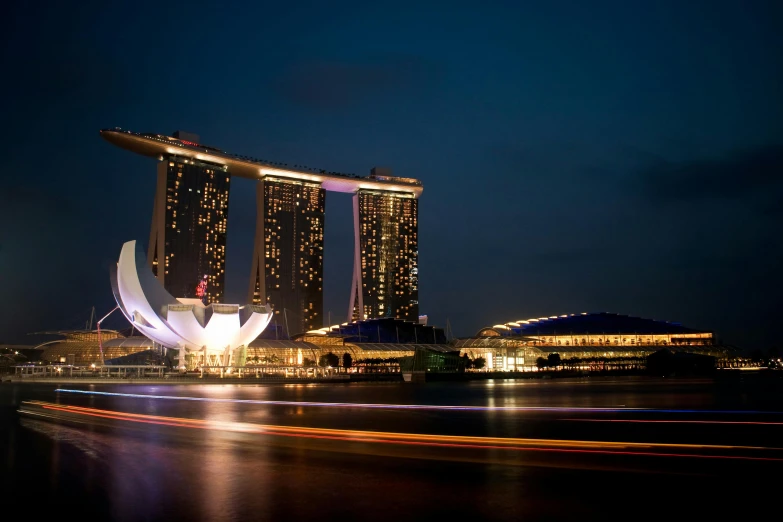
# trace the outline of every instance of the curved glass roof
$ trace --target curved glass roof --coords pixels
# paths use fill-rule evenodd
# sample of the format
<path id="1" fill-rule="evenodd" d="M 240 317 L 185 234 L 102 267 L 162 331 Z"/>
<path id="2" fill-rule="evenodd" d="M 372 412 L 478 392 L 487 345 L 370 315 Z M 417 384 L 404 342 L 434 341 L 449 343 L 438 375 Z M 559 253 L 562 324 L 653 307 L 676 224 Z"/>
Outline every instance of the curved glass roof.
<path id="1" fill-rule="evenodd" d="M 586 313 L 537 318 L 515 321 L 491 327 L 501 335 L 567 335 L 624 333 L 649 334 L 679 334 L 710 333 L 706 331 L 687 328 L 678 323 L 652 319 L 648 319 L 613 313 L 603 312 L 599 313 Z"/>

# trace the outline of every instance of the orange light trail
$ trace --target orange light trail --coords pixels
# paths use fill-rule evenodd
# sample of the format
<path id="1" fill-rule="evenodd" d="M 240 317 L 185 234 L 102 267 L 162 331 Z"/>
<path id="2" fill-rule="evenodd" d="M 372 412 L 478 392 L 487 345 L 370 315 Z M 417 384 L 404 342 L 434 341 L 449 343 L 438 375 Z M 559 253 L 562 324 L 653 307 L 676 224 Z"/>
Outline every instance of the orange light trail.
<path id="1" fill-rule="evenodd" d="M 384 432 L 255 424 L 234 422 L 217 422 L 199 419 L 157 416 L 145 414 L 129 413 L 75 406 L 61 405 L 39 401 L 30 401 L 23 403 L 52 412 L 57 412 L 122 421 L 178 427 L 246 433 L 253 433 L 277 436 L 356 442 L 469 449 L 500 449 L 514 451 L 526 451 L 637 456 L 681 457 L 719 459 L 727 459 L 782 462 L 783 458 L 736 455 L 692 453 L 696 451 L 741 450 L 747 451 L 778 450 L 783 449 L 751 446 L 710 445 L 658 443 L 565 440 L 553 439 L 509 438 Z M 21 408 L 20 412 L 35 415 L 52 416 Z"/>
<path id="2" fill-rule="evenodd" d="M 568 419 L 562 419 L 560 420 L 579 422 L 606 422 L 629 423 L 661 423 L 684 424 L 710 424 L 733 425 L 783 425 L 783 422 L 748 421 L 724 421 L 702 420 L 654 420 L 632 419 L 577 419 L 572 418 Z"/>

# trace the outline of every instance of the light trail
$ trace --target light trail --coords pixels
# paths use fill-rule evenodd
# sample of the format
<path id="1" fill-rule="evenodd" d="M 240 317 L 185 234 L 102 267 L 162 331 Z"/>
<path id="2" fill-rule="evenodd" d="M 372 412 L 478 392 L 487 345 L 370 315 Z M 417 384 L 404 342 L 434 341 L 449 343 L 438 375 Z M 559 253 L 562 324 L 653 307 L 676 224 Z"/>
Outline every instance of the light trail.
<path id="1" fill-rule="evenodd" d="M 254 424 L 235 422 L 218 422 L 199 419 L 158 416 L 146 414 L 128 413 L 84 407 L 61 405 L 39 401 L 26 401 L 20 409 L 21 413 L 53 418 L 57 418 L 56 412 L 129 422 L 199 429 L 226 431 L 264 435 L 355 442 L 450 448 L 569 453 L 638 456 L 676 457 L 783 462 L 783 458 L 737 455 L 693 453 L 695 451 L 779 451 L 783 449 L 751 446 L 712 445 L 568 440 L 551 439 L 509 438 L 402 433 Z"/>
<path id="2" fill-rule="evenodd" d="M 168 395 L 137 394 L 83 390 L 64 389 L 58 388 L 54 392 L 65 393 L 133 398 L 193 401 L 227 403 L 305 407 L 351 408 L 364 409 L 396 409 L 419 410 L 450 410 L 473 411 L 504 411 L 583 412 L 587 413 L 596 412 L 614 413 L 625 412 L 664 413 L 730 414 L 756 414 L 781 415 L 783 412 L 770 412 L 746 410 L 709 410 L 671 409 L 596 407 L 589 408 L 573 407 L 495 406 L 437 405 L 363 403 L 325 402 L 269 400 L 249 399 L 229 399 Z"/>
<path id="3" fill-rule="evenodd" d="M 629 423 L 661 423 L 684 424 L 710 424 L 733 425 L 783 425 L 783 422 L 751 421 L 730 421 L 708 420 L 671 420 L 631 419 L 582 419 L 573 418 L 569 419 L 560 419 L 565 421 L 582 422 L 606 422 Z"/>

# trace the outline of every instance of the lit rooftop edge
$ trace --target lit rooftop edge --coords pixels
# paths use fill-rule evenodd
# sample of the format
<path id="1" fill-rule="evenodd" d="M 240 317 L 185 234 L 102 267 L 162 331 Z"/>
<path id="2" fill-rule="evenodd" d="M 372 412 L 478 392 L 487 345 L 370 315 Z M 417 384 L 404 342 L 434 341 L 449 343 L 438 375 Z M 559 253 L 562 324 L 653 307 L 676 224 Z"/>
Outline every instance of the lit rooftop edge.
<path id="1" fill-rule="evenodd" d="M 194 143 L 163 135 L 153 134 L 142 134 L 116 128 L 100 130 L 101 136 L 109 142 L 121 148 L 146 156 L 162 160 L 166 156 L 172 155 L 222 166 L 233 176 L 259 180 L 268 177 L 286 178 L 298 181 L 320 183 L 325 190 L 337 192 L 353 193 L 359 190 L 373 190 L 399 192 L 418 198 L 423 190 L 422 183 L 417 179 L 388 176 L 355 176 L 305 168 L 290 168 L 286 165 L 269 162 L 246 156 L 235 155 L 212 147 Z"/>

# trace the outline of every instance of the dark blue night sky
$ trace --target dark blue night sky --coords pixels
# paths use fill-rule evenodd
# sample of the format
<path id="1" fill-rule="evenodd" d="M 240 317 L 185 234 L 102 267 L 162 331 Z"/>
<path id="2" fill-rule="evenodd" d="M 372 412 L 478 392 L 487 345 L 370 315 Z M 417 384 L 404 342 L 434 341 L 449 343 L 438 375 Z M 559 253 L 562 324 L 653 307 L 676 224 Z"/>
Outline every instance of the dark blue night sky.
<path id="1" fill-rule="evenodd" d="M 112 146 L 99 137 L 101 127 L 169 134 L 179 129 L 199 134 L 203 143 L 246 155 L 360 175 L 379 165 L 425 182 L 420 211 L 420 311 L 459 336 L 473 335 L 481 326 L 534 317 L 603 310 L 670 321 L 715 331 L 725 342 L 749 349 L 779 344 L 783 204 L 783 2 L 642 1 L 505 2 L 213 3 L 179 2 L 14 3 L 2 19 L 2 117 L 0 206 L 4 219 L 0 233 L 0 341 L 30 344 L 33 331 L 84 327 L 94 305 L 99 318 L 113 307 L 108 271 L 126 240 L 148 241 L 155 182 L 155 162 Z M 350 287 L 352 235 L 350 195 L 328 193 L 324 308 L 334 323 L 344 321 Z M 233 180 L 229 219 L 227 301 L 244 302 L 250 269 L 255 216 L 253 181 Z M 118 313 L 103 326 L 125 327 Z"/>

